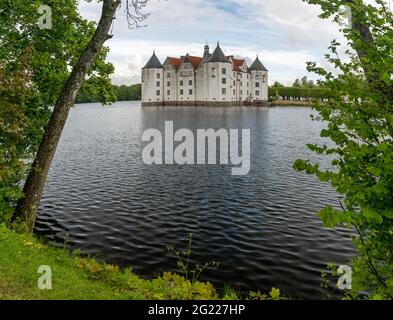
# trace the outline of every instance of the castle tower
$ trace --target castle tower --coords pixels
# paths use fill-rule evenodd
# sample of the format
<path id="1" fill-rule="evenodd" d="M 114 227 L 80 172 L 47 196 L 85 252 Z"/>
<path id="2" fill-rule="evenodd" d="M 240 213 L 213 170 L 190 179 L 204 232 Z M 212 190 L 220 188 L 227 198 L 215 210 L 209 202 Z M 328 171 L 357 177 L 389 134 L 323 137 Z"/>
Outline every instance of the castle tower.
<path id="1" fill-rule="evenodd" d="M 232 63 L 227 59 L 220 46 L 217 42 L 217 46 L 213 53 L 205 65 L 205 71 L 207 75 L 208 81 L 206 81 L 206 87 L 205 91 L 207 100 L 217 104 L 230 102 L 232 100 L 231 81 L 232 67 Z"/>
<path id="2" fill-rule="evenodd" d="M 163 105 L 164 87 L 164 70 L 163 66 L 159 60 L 154 51 L 152 56 L 147 63 L 142 69 L 142 106 L 157 105 Z"/>
<path id="3" fill-rule="evenodd" d="M 204 61 L 207 61 L 210 57 L 210 51 L 209 46 L 206 42 L 206 44 L 204 48 L 204 53 L 203 57 Z"/>
<path id="4" fill-rule="evenodd" d="M 251 77 L 250 84 L 251 94 L 253 101 L 268 101 L 268 71 L 262 63 L 257 55 L 256 59 L 250 67 L 249 72 L 251 73 Z"/>

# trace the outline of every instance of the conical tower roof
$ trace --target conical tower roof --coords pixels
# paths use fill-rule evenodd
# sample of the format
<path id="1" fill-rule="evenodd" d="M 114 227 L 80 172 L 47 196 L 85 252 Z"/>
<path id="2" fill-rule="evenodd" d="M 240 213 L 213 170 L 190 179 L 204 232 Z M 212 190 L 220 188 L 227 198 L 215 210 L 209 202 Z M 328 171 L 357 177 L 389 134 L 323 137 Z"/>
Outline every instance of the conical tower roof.
<path id="1" fill-rule="evenodd" d="M 269 71 L 266 68 L 259 59 L 258 55 L 256 59 L 250 67 L 249 70 L 252 71 Z"/>
<path id="2" fill-rule="evenodd" d="M 219 45 L 219 43 L 218 43 L 216 48 L 209 60 L 208 62 L 221 62 L 226 63 L 224 62 L 229 62 Z"/>
<path id="3" fill-rule="evenodd" d="M 157 57 L 154 51 L 152 56 L 147 63 L 143 68 L 144 69 L 159 69 L 163 68 L 163 66 Z"/>

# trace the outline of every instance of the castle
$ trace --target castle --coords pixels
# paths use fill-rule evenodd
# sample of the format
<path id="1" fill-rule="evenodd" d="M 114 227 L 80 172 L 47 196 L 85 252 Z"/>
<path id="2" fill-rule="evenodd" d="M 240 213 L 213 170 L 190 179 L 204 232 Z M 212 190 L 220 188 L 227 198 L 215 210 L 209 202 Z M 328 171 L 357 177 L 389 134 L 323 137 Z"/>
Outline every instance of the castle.
<path id="1" fill-rule="evenodd" d="M 205 45 L 203 57 L 192 56 L 188 54 L 179 58 L 168 57 L 162 65 L 154 52 L 152 56 L 142 70 L 142 106 L 223 106 L 256 105 L 267 105 L 268 95 L 268 71 L 257 56 L 256 60 L 248 67 L 245 59 L 237 59 L 233 56 L 226 56 L 218 43 L 214 52 L 210 53 L 209 46 Z"/>

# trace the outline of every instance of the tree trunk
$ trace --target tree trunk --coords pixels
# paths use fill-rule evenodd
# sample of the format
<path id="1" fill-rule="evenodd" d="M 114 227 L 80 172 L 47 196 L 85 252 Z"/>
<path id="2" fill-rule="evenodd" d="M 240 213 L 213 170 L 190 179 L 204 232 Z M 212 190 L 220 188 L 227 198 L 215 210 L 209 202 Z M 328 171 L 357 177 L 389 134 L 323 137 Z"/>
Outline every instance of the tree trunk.
<path id="1" fill-rule="evenodd" d="M 41 142 L 35 159 L 24 186 L 24 198 L 19 201 L 12 222 L 17 222 L 23 232 L 31 233 L 34 227 L 37 211 L 50 166 L 53 158 L 71 107 L 75 102 L 75 98 L 83 83 L 90 67 L 106 41 L 112 37 L 109 33 L 115 13 L 121 2 L 120 0 L 104 0 L 103 3 L 101 17 L 96 30 L 92 38 L 77 62 L 63 88 L 60 96 L 55 106 L 49 122 L 46 128 L 44 136 Z"/>
<path id="2" fill-rule="evenodd" d="M 382 101 L 393 101 L 393 88 L 385 83 L 381 80 L 379 74 L 379 70 L 376 70 L 372 63 L 368 57 L 368 55 L 364 48 L 358 47 L 357 48 L 356 43 L 354 48 L 359 58 L 367 80 L 371 88 L 379 92 L 382 96 Z M 345 0 L 346 2 L 351 8 L 353 12 L 352 17 L 352 24 L 351 28 L 358 33 L 363 41 L 371 46 L 375 46 L 375 42 L 369 26 L 368 26 L 363 22 L 356 18 L 358 14 L 356 11 L 356 7 L 354 4 L 354 0 Z"/>

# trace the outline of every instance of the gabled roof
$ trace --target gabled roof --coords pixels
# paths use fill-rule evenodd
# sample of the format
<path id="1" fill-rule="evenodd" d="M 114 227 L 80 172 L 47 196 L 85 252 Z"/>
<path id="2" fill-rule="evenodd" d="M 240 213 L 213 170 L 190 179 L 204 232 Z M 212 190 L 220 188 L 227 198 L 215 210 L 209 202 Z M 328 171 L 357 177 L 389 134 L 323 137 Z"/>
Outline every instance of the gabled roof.
<path id="1" fill-rule="evenodd" d="M 143 68 L 144 69 L 159 69 L 163 68 L 163 66 L 157 57 L 154 51 L 152 56 L 147 63 Z"/>
<path id="2" fill-rule="evenodd" d="M 201 63 L 202 63 L 203 59 L 202 57 L 192 56 L 191 56 L 187 54 L 184 59 L 184 62 L 188 62 L 191 63 L 195 70 L 196 69 L 197 69 Z"/>
<path id="3" fill-rule="evenodd" d="M 212 55 L 208 61 L 209 62 L 221 62 L 226 63 L 224 62 L 229 62 L 229 61 L 223 52 L 218 43 L 216 48 Z"/>
<path id="4" fill-rule="evenodd" d="M 242 71 L 240 67 L 244 65 L 245 59 L 238 59 L 234 58 L 233 61 L 233 69 L 234 71 L 238 71 L 240 72 Z"/>
<path id="5" fill-rule="evenodd" d="M 250 67 L 249 70 L 252 71 L 268 71 L 259 59 L 258 55 L 256 59 Z"/>
<path id="6" fill-rule="evenodd" d="M 176 70 L 179 68 L 182 63 L 182 59 L 173 57 L 168 57 L 166 61 L 170 62 L 168 63 L 174 66 Z"/>

